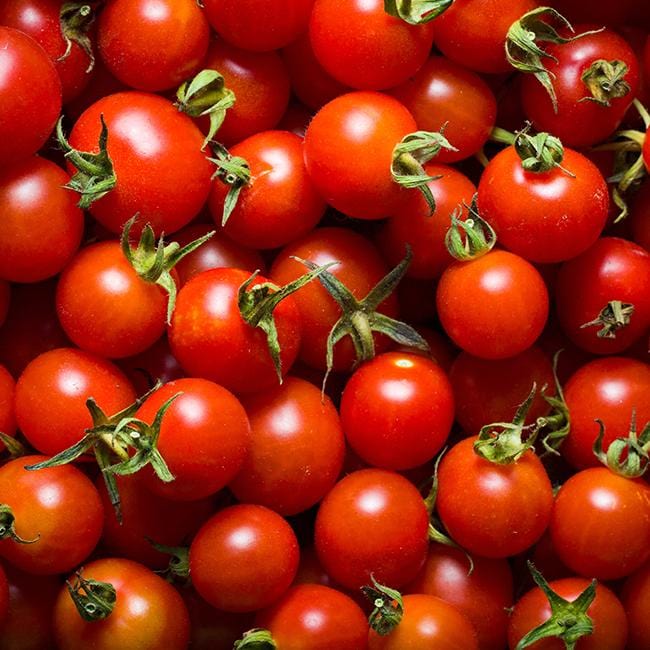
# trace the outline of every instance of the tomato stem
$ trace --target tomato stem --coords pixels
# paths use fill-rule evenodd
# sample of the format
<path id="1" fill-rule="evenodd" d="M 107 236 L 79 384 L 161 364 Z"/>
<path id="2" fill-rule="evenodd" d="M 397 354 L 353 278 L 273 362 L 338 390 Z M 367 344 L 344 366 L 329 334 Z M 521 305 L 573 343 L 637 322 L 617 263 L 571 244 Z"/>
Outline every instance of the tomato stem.
<path id="1" fill-rule="evenodd" d="M 89 622 L 93 622 L 106 619 L 113 611 L 117 598 L 116 590 L 110 583 L 102 582 L 84 578 L 81 569 L 75 573 L 74 583 L 66 582 L 69 594 L 73 601 L 82 619 Z"/>
<path id="2" fill-rule="evenodd" d="M 277 650 L 278 646 L 273 639 L 269 631 L 259 628 L 255 628 L 244 633 L 243 637 L 234 644 L 233 650 Z"/>
<path id="3" fill-rule="evenodd" d="M 396 626 L 401 622 L 403 615 L 403 602 L 401 593 L 397 591 L 379 583 L 371 573 L 372 586 L 363 586 L 361 589 L 363 593 L 372 603 L 374 608 L 369 617 L 369 622 L 370 626 L 375 632 L 381 636 L 385 636 L 391 633 Z"/>
<path id="4" fill-rule="evenodd" d="M 628 325 L 634 312 L 634 305 L 630 303 L 624 303 L 618 300 L 614 300 L 608 302 L 595 319 L 581 325 L 580 329 L 596 326 L 601 328 L 597 333 L 598 338 L 604 338 L 615 339 L 618 331 Z"/>
<path id="5" fill-rule="evenodd" d="M 427 23 L 436 18 L 443 13 L 452 5 L 454 0 L 384 0 L 384 9 L 387 14 L 399 18 L 412 25 L 419 25 Z"/>
<path id="6" fill-rule="evenodd" d="M 581 78 L 590 92 L 590 96 L 583 97 L 579 102 L 592 101 L 602 106 L 611 107 L 611 100 L 624 97 L 630 93 L 631 88 L 625 77 L 629 69 L 625 62 L 618 60 L 597 59 L 583 73 Z"/>
<path id="7" fill-rule="evenodd" d="M 39 533 L 34 539 L 28 540 L 23 538 L 18 535 L 15 529 L 15 517 L 11 507 L 7 504 L 0 503 L 0 540 L 8 539 L 19 544 L 32 544 L 37 542 L 41 538 Z"/>
<path id="8" fill-rule="evenodd" d="M 471 205 L 463 204 L 468 213 L 468 217 L 463 221 L 459 220 L 463 212 L 463 207 L 457 208 L 451 215 L 451 226 L 448 230 L 445 237 L 445 243 L 447 250 L 452 257 L 460 261 L 469 261 L 478 258 L 490 251 L 494 246 L 497 240 L 496 233 L 489 223 L 482 218 L 477 208 L 477 194 L 474 194 Z"/>
<path id="9" fill-rule="evenodd" d="M 605 431 L 605 424 L 599 419 L 595 420 L 599 426 L 599 433 L 593 445 L 593 451 L 598 460 L 615 473 L 626 478 L 637 478 L 644 475 L 650 462 L 650 420 L 646 423 L 640 435 L 637 436 L 636 410 L 633 409 L 628 437 L 620 437 L 611 442 L 606 452 L 602 448 Z"/>
<path id="10" fill-rule="evenodd" d="M 70 55 L 72 48 L 74 42 L 85 52 L 89 59 L 89 63 L 86 69 L 86 73 L 90 73 L 93 69 L 95 64 L 95 58 L 91 41 L 88 35 L 88 31 L 94 22 L 96 17 L 96 13 L 93 5 L 89 3 L 71 2 L 67 2 L 62 5 L 59 13 L 59 19 L 61 34 L 66 45 L 65 51 L 56 61 L 63 61 Z"/>

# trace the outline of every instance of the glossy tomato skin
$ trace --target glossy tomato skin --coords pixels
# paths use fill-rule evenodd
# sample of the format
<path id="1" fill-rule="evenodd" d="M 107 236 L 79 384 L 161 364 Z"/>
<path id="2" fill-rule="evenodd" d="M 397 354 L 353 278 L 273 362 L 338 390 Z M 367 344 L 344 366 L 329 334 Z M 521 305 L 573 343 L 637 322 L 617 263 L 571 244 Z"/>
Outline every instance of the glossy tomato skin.
<path id="1" fill-rule="evenodd" d="M 298 257 L 320 265 L 338 262 L 327 270 L 342 282 L 358 300 L 364 298 L 389 270 L 376 248 L 361 235 L 347 229 L 330 227 L 316 229 L 302 238 L 284 248 L 276 258 L 269 275 L 276 284 L 283 285 L 294 280 L 304 274 L 306 268 L 291 257 Z M 293 296 L 300 312 L 303 335 L 303 342 L 300 349 L 300 359 L 311 367 L 324 370 L 326 366 L 326 343 L 329 332 L 341 315 L 341 309 L 317 279 L 299 289 Z M 334 370 L 350 370 L 355 360 L 354 347 L 347 336 L 334 347 Z M 392 294 L 379 307 L 378 311 L 393 318 L 398 316 L 397 300 Z M 377 354 L 387 348 L 388 342 L 385 337 L 374 336 Z"/>
<path id="2" fill-rule="evenodd" d="M 190 118 L 178 111 L 172 103 L 161 97 L 146 93 L 133 91 L 113 94 L 97 101 L 82 114 L 73 127 L 69 140 L 72 146 L 81 151 L 97 152 L 101 126 L 100 115 L 103 115 L 109 132 L 107 147 L 117 180 L 115 187 L 106 195 L 91 205 L 89 213 L 111 232 L 120 233 L 124 223 L 138 213 L 140 224 L 150 223 L 158 235 L 163 231 L 168 234 L 181 228 L 195 217 L 207 199 L 213 168 L 201 150 L 203 137 Z M 69 172 L 75 169 L 69 165 Z"/>
<path id="3" fill-rule="evenodd" d="M 255 627 L 267 629 L 279 647 L 288 650 L 329 650 L 333 648 L 340 650 L 366 650 L 368 627 L 366 617 L 362 609 L 348 596 L 330 587 L 312 584 L 304 584 L 293 587 L 277 602 L 269 608 L 258 613 L 255 619 Z"/>
<path id="4" fill-rule="evenodd" d="M 40 45 L 29 36 L 12 28 L 0 26 L 0 49 L 2 56 L 0 83 L 0 167 L 30 157 L 43 146 L 53 129 L 60 112 L 62 99 L 60 80 L 54 65 Z M 38 79 L 38 83 L 26 83 L 30 80 Z"/>
<path id="5" fill-rule="evenodd" d="M 176 480 L 164 484 L 149 469 L 143 477 L 147 488 L 155 494 L 175 500 L 190 501 L 209 496 L 223 488 L 239 471 L 246 456 L 249 444 L 250 430 L 247 415 L 239 400 L 226 389 L 205 379 L 185 378 L 167 383 L 149 396 L 136 413 L 136 417 L 150 423 L 154 421 L 156 414 L 167 400 L 179 394 L 163 417 L 157 448 L 167 463 Z"/>
<path id="6" fill-rule="evenodd" d="M 426 594 L 411 594 L 403 597 L 404 615 L 399 624 L 387 636 L 381 636 L 373 630 L 368 631 L 368 650 L 420 650 L 424 649 L 449 650 L 478 650 L 479 646 L 475 629 L 468 619 L 454 606 L 434 596 Z"/>
<path id="7" fill-rule="evenodd" d="M 290 526 L 281 516 L 262 506 L 254 505 L 236 505 L 224 509 L 206 521 L 195 537 L 190 548 L 190 569 L 194 586 L 200 595 L 215 607 L 231 612 L 250 612 L 269 606 L 280 598 L 291 585 L 297 569 L 299 558 L 298 542 Z"/>
<path id="8" fill-rule="evenodd" d="M 455 607 L 474 625 L 481 650 L 502 650 L 505 644 L 508 624 L 508 616 L 507 609 L 513 605 L 513 579 L 512 572 L 506 560 L 500 560 L 472 557 L 473 571 L 468 571 L 468 559 L 462 550 L 439 544 L 431 544 L 424 567 L 413 582 L 409 583 L 404 590 L 406 594 L 428 594 L 444 600 Z"/>
<path id="9" fill-rule="evenodd" d="M 414 76 L 390 91 L 411 112 L 417 123 L 419 129 L 429 131 L 439 131 L 444 128 L 444 136 L 458 151 L 446 150 L 440 151 L 436 158 L 438 163 L 449 163 L 465 159 L 479 151 L 488 138 L 496 118 L 497 106 L 494 94 L 485 81 L 476 73 L 442 56 L 431 56 Z"/>
<path id="10" fill-rule="evenodd" d="M 338 483 L 320 504 L 315 526 L 315 547 L 322 565 L 335 581 L 348 589 L 354 590 L 369 583 L 371 573 L 381 583 L 398 588 L 413 579 L 424 563 L 427 547 L 428 514 L 422 498 L 417 489 L 406 479 L 395 473 L 378 469 L 364 469 L 349 474 Z"/>
<path id="11" fill-rule="evenodd" d="M 91 481 L 76 467 L 69 465 L 32 471 L 24 467 L 45 460 L 44 456 L 23 456 L 4 465 L 0 470 L 0 503 L 9 505 L 15 517 L 16 534 L 27 540 L 38 540 L 30 544 L 21 544 L 10 539 L 0 540 L 0 554 L 13 565 L 29 573 L 40 575 L 56 574 L 69 571 L 85 560 L 95 547 L 101 536 L 104 516 L 103 507 L 98 493 Z"/>
<path id="12" fill-rule="evenodd" d="M 624 584 L 621 593 L 621 599 L 626 612 L 629 625 L 628 650 L 644 650 L 650 638 L 650 621 L 647 614 L 650 603 L 650 563 L 647 564 L 630 576 Z"/>
<path id="13" fill-rule="evenodd" d="M 153 5 L 146 0 L 111 0 L 101 12 L 98 25 L 98 48 L 103 61 L 114 76 L 127 85 L 140 90 L 154 92 L 173 88 L 192 76 L 199 69 L 208 47 L 210 30 L 206 18 L 198 5 L 192 0 L 159 0 Z"/>
<path id="14" fill-rule="evenodd" d="M 0 365 L 0 432 L 10 436 L 14 436 L 16 429 L 16 423 L 14 402 L 15 388 L 15 381 L 9 372 L 4 366 Z M 1 442 L 0 447 L 5 447 Z"/>
<path id="15" fill-rule="evenodd" d="M 608 212 L 609 196 L 606 182 L 594 164 L 581 154 L 565 147 L 562 167 L 539 173 L 525 171 L 514 147 L 508 147 L 492 158 L 482 175 L 478 190 L 478 203 L 481 214 L 495 230 L 500 244 L 529 261 L 543 263 L 559 262 L 575 257 L 590 247 L 597 239 L 605 225 Z"/>
<path id="16" fill-rule="evenodd" d="M 522 103 L 527 116 L 537 130 L 549 132 L 560 138 L 565 146 L 576 147 L 586 147 L 605 140 L 616 130 L 637 93 L 639 85 L 639 63 L 631 47 L 621 36 L 609 29 L 604 29 L 559 46 L 550 44 L 545 50 L 549 56 L 547 68 L 552 75 L 557 101 L 557 113 L 553 108 L 550 96 L 533 75 L 525 75 L 521 85 Z M 582 76 L 597 60 L 622 61 L 629 67 L 623 79 L 631 86 L 629 92 L 623 97 L 610 99 L 610 106 L 604 106 L 594 101 L 583 99 L 593 97 Z M 590 29 L 603 27 L 594 25 L 573 25 L 577 33 L 582 33 Z"/>
<path id="17" fill-rule="evenodd" d="M 647 332 L 650 325 L 650 252 L 629 241 L 612 237 L 603 237 L 581 255 L 563 265 L 559 271 L 556 286 L 556 302 L 559 321 L 564 331 L 576 345 L 594 354 L 616 354 L 626 349 Z M 581 328 L 583 324 L 596 319 L 603 308 L 612 300 L 634 304 L 634 312 L 631 316 L 629 324 L 615 332 L 615 338 L 600 338 L 597 334 L 600 328 L 596 326 Z"/>
<path id="18" fill-rule="evenodd" d="M 227 42 L 237 47 L 257 52 L 279 49 L 292 42 L 306 29 L 314 0 L 206 0 L 204 11 L 214 30 Z"/>
<path id="19" fill-rule="evenodd" d="M 609 357 L 592 361 L 581 368 L 566 383 L 564 393 L 570 416 L 571 430 L 562 447 L 562 455 L 574 468 L 581 469 L 601 465 L 591 450 L 599 432 L 599 427 L 595 419 L 601 419 L 604 425 L 603 449 L 607 450 L 610 444 L 617 438 L 628 436 L 634 411 L 640 430 L 650 418 L 650 366 L 640 361 L 621 357 Z"/>
<path id="20" fill-rule="evenodd" d="M 530 263 L 518 256 L 502 250 L 494 250 L 480 258 L 467 262 L 455 262 L 444 271 L 437 288 L 436 300 L 439 317 L 444 329 L 453 341 L 466 352 L 485 359 L 504 359 L 520 353 L 532 345 L 542 332 L 548 315 L 548 293 L 541 275 Z"/>
<path id="21" fill-rule="evenodd" d="M 251 275 L 239 269 L 214 269 L 200 274 L 187 283 L 179 292 L 175 309 L 169 329 L 169 340 L 172 351 L 188 374 L 213 381 L 236 393 L 250 393 L 277 386 L 278 379 L 268 347 L 266 335 L 261 329 L 252 327 L 244 321 L 239 311 L 237 300 L 238 289 Z M 278 335 L 282 373 L 287 373 L 297 356 L 300 344 L 301 332 L 300 314 L 292 296 L 289 296 L 276 307 L 273 313 Z M 268 281 L 263 276 L 256 276 L 255 285 Z"/>
<path id="22" fill-rule="evenodd" d="M 74 194 L 63 187 L 70 179 L 69 175 L 55 164 L 36 155 L 13 165 L 0 169 L 0 277 L 13 282 L 36 282 L 53 276 L 60 272 L 79 248 L 83 232 L 83 213 L 75 204 Z"/>
<path id="23" fill-rule="evenodd" d="M 359 91 L 339 96 L 321 108 L 308 126 L 304 143 L 304 153 L 307 170 L 317 190 L 332 207 L 351 217 L 366 219 L 380 219 L 390 215 L 409 197 L 408 192 L 393 181 L 390 172 L 393 148 L 406 135 L 416 130 L 416 123 L 406 108 L 394 98 L 377 92 Z"/>
<path id="24" fill-rule="evenodd" d="M 180 595 L 168 582 L 145 567 L 129 560 L 114 558 L 106 558 L 91 562 L 83 567 L 83 578 L 113 584 L 117 596 L 114 609 L 108 617 L 100 621 L 86 622 L 80 616 L 65 586 L 61 590 L 54 609 L 54 625 L 57 647 L 61 650 L 74 650 L 85 644 L 98 650 L 120 647 L 153 650 L 164 648 L 171 650 L 183 650 L 188 647 L 190 631 L 188 611 Z"/>
<path id="25" fill-rule="evenodd" d="M 645 481 L 629 479 L 615 474 L 605 467 L 583 469 L 564 483 L 557 495 L 550 524 L 550 530 L 553 544 L 562 562 L 571 569 L 582 576 L 604 580 L 616 579 L 628 576 L 641 567 L 650 556 L 650 489 Z"/>
<path id="26" fill-rule="evenodd" d="M 264 505 L 284 516 L 297 514 L 318 503 L 334 485 L 342 469 L 345 446 L 340 420 L 335 407 L 327 397 L 321 398 L 320 390 L 309 382 L 293 377 L 287 377 L 281 386 L 244 398 L 243 402 L 251 423 L 251 438 L 249 450 L 243 465 L 229 487 L 240 502 Z"/>
<path id="27" fill-rule="evenodd" d="M 92 418 L 86 406 L 86 400 L 92 396 L 99 406 L 109 417 L 135 402 L 136 395 L 129 381 L 117 367 L 100 357 L 74 348 L 59 348 L 40 355 L 27 366 L 19 378 L 16 387 L 16 416 L 19 428 L 33 447 L 45 454 L 54 455 L 79 441 L 83 436 L 84 430 L 92 425 Z"/>
<path id="28" fill-rule="evenodd" d="M 230 149 L 230 155 L 245 158 L 250 168 L 251 180 L 240 192 L 236 205 L 222 231 L 240 245 L 258 249 L 271 249 L 280 247 L 308 233 L 314 228 L 325 212 L 325 203 L 317 192 L 305 167 L 301 137 L 286 131 L 265 131 L 253 135 Z M 213 181 L 209 202 L 210 211 L 217 226 L 221 226 L 225 200 L 230 188 L 218 178 Z"/>
<path id="29" fill-rule="evenodd" d="M 622 650 L 628 647 L 626 643 L 628 627 L 624 609 L 615 594 L 604 585 L 599 583 L 596 588 L 596 597 L 587 611 L 594 624 L 594 630 L 592 634 L 582 637 L 576 644 L 577 650 Z M 510 650 L 514 650 L 522 637 L 552 616 L 549 601 L 538 586 L 524 595 L 515 605 L 510 622 L 508 633 L 508 642 Z M 581 578 L 571 577 L 550 582 L 550 587 L 561 597 L 572 602 L 589 586 L 589 580 Z M 563 650 L 565 643 L 557 638 L 546 638 L 530 646 L 536 650 Z"/>
<path id="30" fill-rule="evenodd" d="M 444 455 L 439 467 L 436 506 L 442 522 L 454 541 L 471 553 L 482 557 L 503 558 L 515 555 L 531 547 L 542 535 L 549 523 L 553 504 L 553 494 L 551 484 L 545 469 L 538 457 L 532 451 L 528 451 L 516 462 L 509 464 L 496 464 L 481 458 L 474 450 L 475 437 L 463 439 Z"/>
<path id="31" fill-rule="evenodd" d="M 395 470 L 409 469 L 424 464 L 433 458 L 443 446 L 449 434 L 454 418 L 454 401 L 452 387 L 445 373 L 438 364 L 421 355 L 396 352 L 389 352 L 378 356 L 359 367 L 350 378 L 343 392 L 340 409 L 342 426 L 348 443 L 361 458 L 372 466 Z"/>
<path id="32" fill-rule="evenodd" d="M 389 88 L 403 82 L 418 71 L 428 57 L 432 43 L 432 24 L 415 26 L 388 14 L 381 0 L 316 0 L 310 17 L 309 30 L 311 44 L 316 58 L 327 72 L 338 81 L 353 88 L 365 90 L 380 90 Z"/>
<path id="33" fill-rule="evenodd" d="M 453 262 L 453 258 L 449 254 L 445 245 L 445 236 L 451 224 L 451 215 L 465 204 L 470 205 L 476 190 L 474 183 L 462 173 L 447 165 L 442 165 L 432 161 L 425 164 L 424 168 L 427 174 L 435 178 L 428 185 L 433 195 L 436 207 L 432 215 L 429 207 L 420 192 L 410 192 L 408 198 L 384 224 L 379 232 L 377 241 L 381 251 L 392 265 L 396 265 L 403 259 L 407 244 L 411 247 L 413 258 L 406 273 L 408 277 L 420 279 L 433 279 L 439 277 L 445 268 Z"/>

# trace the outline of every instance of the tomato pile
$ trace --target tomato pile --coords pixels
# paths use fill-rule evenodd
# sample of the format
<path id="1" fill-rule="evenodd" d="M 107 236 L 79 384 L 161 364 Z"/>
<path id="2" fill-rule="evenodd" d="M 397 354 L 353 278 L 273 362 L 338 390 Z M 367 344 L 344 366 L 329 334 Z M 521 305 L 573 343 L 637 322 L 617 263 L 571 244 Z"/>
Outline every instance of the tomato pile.
<path id="1" fill-rule="evenodd" d="M 0 5 L 0 650 L 185 650 L 625 650 L 650 649 L 650 14 L 645 0 L 510 0 L 91 0 L 1 0 Z"/>

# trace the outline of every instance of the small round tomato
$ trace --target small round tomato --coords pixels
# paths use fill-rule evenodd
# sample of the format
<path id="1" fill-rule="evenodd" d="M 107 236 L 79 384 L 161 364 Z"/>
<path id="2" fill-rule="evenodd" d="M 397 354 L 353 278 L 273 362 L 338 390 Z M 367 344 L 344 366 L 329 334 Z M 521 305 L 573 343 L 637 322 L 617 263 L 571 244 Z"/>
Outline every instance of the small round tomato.
<path id="1" fill-rule="evenodd" d="M 380 583 L 399 588 L 414 578 L 424 563 L 428 542 L 428 527 L 429 517 L 423 500 L 419 492 L 408 480 L 396 473 L 378 469 L 364 469 L 349 474 L 334 487 L 321 503 L 315 523 L 315 547 L 322 565 L 335 581 L 349 589 L 357 589 L 369 583 L 371 574 Z"/>
<path id="2" fill-rule="evenodd" d="M 84 645 L 100 650 L 107 650 L 120 647 L 142 650 L 185 650 L 189 642 L 190 628 L 188 611 L 181 597 L 171 584 L 145 567 L 129 560 L 113 558 L 105 558 L 89 563 L 82 568 L 83 579 L 107 583 L 113 586 L 117 598 L 110 614 L 102 620 L 86 621 L 82 619 L 65 585 L 61 590 L 54 609 L 54 627 L 57 646 L 60 650 L 75 650 Z"/>
<path id="3" fill-rule="evenodd" d="M 487 359 L 504 359 L 520 353 L 532 345 L 542 332 L 547 319 L 549 302 L 547 289 L 541 275 L 532 265 L 522 258 L 506 251 L 496 250 L 468 262 L 455 262 L 444 271 L 438 285 L 436 299 L 439 318 L 446 332 L 457 345 L 470 354 Z"/>
<path id="4" fill-rule="evenodd" d="M 270 605 L 279 599 L 290 586 L 297 571 L 299 556 L 298 542 L 289 524 L 279 515 L 263 506 L 251 505 L 236 505 L 222 510 L 206 521 L 191 543 L 189 559 L 193 585 L 199 594 L 213 606 L 230 612 L 243 612 L 254 611 Z"/>
<path id="5" fill-rule="evenodd" d="M 629 624 L 628 650 L 644 650 L 647 646 L 650 635 L 650 619 L 647 614 L 650 607 L 650 563 L 647 563 L 644 567 L 632 574 L 625 582 L 621 594 L 621 599 L 623 603 Z"/>
<path id="6" fill-rule="evenodd" d="M 0 432 L 12 437 L 16 430 L 16 423 L 14 402 L 15 386 L 15 382 L 12 376 L 4 366 L 0 365 Z M 5 447 L 0 441 L 0 448 Z"/>
<path id="7" fill-rule="evenodd" d="M 101 537 L 104 515 L 102 503 L 98 493 L 91 481 L 76 467 L 69 465 L 30 471 L 24 467 L 46 460 L 44 456 L 23 456 L 8 463 L 0 469 L 0 504 L 9 506 L 14 519 L 15 535 L 29 543 L 22 543 L 14 539 L 4 512 L 1 528 L 0 554 L 12 564 L 30 573 L 41 575 L 61 573 L 70 570 L 85 560 L 95 547 Z"/>
<path id="8" fill-rule="evenodd" d="M 395 352 L 390 352 L 378 356 L 359 367 L 350 378 L 343 392 L 340 409 L 342 426 L 348 443 L 361 459 L 373 466 L 396 470 L 408 469 L 424 464 L 433 458 L 443 446 L 449 434 L 454 418 L 454 400 L 451 385 L 445 373 L 438 364 L 421 355 Z"/>

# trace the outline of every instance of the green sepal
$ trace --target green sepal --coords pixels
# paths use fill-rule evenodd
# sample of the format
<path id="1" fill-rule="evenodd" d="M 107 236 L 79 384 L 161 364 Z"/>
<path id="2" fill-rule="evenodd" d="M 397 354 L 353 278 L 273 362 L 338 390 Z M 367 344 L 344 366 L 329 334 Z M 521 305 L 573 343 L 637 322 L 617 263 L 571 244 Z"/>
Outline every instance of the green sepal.
<path id="1" fill-rule="evenodd" d="M 35 538 L 31 540 L 27 540 L 21 537 L 16 533 L 15 526 L 15 515 L 8 504 L 0 503 L 0 540 L 11 540 L 16 543 L 21 544 L 32 544 L 38 542 L 40 538 L 40 534 Z"/>
<path id="2" fill-rule="evenodd" d="M 431 21 L 443 13 L 452 5 L 454 0 L 384 0 L 384 11 L 389 15 L 399 18 L 412 25 L 421 25 Z"/>
<path id="3" fill-rule="evenodd" d="M 401 622 L 403 615 L 403 602 L 401 593 L 397 591 L 379 583 L 371 573 L 372 586 L 363 586 L 361 589 L 363 593 L 373 604 L 374 608 L 369 617 L 369 625 L 375 632 L 381 636 L 385 636 L 391 633 L 397 625 Z"/>
<path id="4" fill-rule="evenodd" d="M 581 79 L 589 90 L 590 96 L 583 97 L 580 101 L 591 101 L 608 108 L 611 104 L 611 100 L 624 97 L 630 93 L 631 88 L 625 77 L 629 68 L 625 62 L 618 60 L 609 61 L 604 59 L 597 59 L 581 75 Z"/>
<path id="5" fill-rule="evenodd" d="M 170 324 L 176 300 L 177 288 L 171 271 L 180 260 L 197 249 L 212 237 L 216 231 L 212 231 L 182 247 L 175 240 L 166 245 L 162 234 L 156 244 L 154 232 L 150 224 L 146 224 L 143 229 L 138 244 L 132 248 L 129 238 L 131 230 L 138 216 L 136 215 L 124 224 L 121 239 L 121 246 L 124 255 L 140 278 L 147 282 L 154 283 L 163 288 L 168 296 L 166 322 Z"/>
<path id="6" fill-rule="evenodd" d="M 618 300 L 614 300 L 608 302 L 595 319 L 581 325 L 580 329 L 591 327 L 599 327 L 597 334 L 597 338 L 602 338 L 615 339 L 618 331 L 628 325 L 634 312 L 634 305 L 630 303 L 624 303 Z"/>
<path id="7" fill-rule="evenodd" d="M 96 14 L 93 5 L 89 3 L 73 2 L 67 2 L 62 5 L 59 14 L 59 19 L 61 34 L 66 46 L 64 53 L 56 61 L 64 61 L 70 54 L 73 43 L 77 43 L 81 49 L 85 52 L 89 59 L 89 64 L 85 73 L 89 73 L 93 70 L 95 63 L 95 58 L 91 41 L 88 35 L 88 31 L 95 20 Z"/>
<path id="8" fill-rule="evenodd" d="M 23 456 L 27 454 L 27 448 L 19 440 L 0 431 L 0 443 L 3 444 L 11 459 L 15 459 Z"/>
<path id="9" fill-rule="evenodd" d="M 470 261 L 484 255 L 492 249 L 496 243 L 497 237 L 493 228 L 479 213 L 477 203 L 477 194 L 475 194 L 470 206 L 463 204 L 468 213 L 468 217 L 464 220 L 460 219 L 463 212 L 463 207 L 457 208 L 451 215 L 451 226 L 448 230 L 445 237 L 445 243 L 447 250 L 452 257 L 460 261 Z"/>
<path id="10" fill-rule="evenodd" d="M 561 165 L 564 157 L 564 148 L 559 138 L 543 132 L 532 136 L 528 132 L 531 125 L 527 125 L 524 129 L 516 134 L 513 146 L 521 161 L 522 168 L 527 172 L 540 173 L 549 171 L 557 167 L 570 176 L 575 176 Z"/>
<path id="11" fill-rule="evenodd" d="M 605 431 L 605 426 L 601 419 L 596 420 L 599 427 L 599 433 L 593 445 L 593 452 L 600 462 L 618 475 L 631 479 L 638 478 L 644 475 L 650 462 L 650 421 L 646 422 L 641 434 L 637 435 L 636 411 L 633 410 L 628 437 L 620 437 L 611 442 L 606 452 L 602 448 Z"/>
<path id="12" fill-rule="evenodd" d="M 442 177 L 438 176 L 429 176 L 425 171 L 423 165 L 434 157 L 443 149 L 453 151 L 457 151 L 442 134 L 444 128 L 439 132 L 418 131 L 407 135 L 394 147 L 392 155 L 391 174 L 393 181 L 406 188 L 419 190 L 423 194 L 432 215 L 435 210 L 435 200 L 427 183 Z"/>
<path id="13" fill-rule="evenodd" d="M 579 639 L 593 633 L 594 627 L 592 619 L 588 616 L 587 611 L 591 605 L 596 595 L 597 580 L 593 580 L 587 588 L 572 602 L 568 601 L 561 597 L 552 590 L 548 583 L 535 567 L 532 562 L 528 561 L 529 569 L 535 582 L 547 597 L 551 608 L 551 617 L 546 621 L 526 634 L 518 643 L 515 650 L 524 650 L 540 640 L 551 637 L 560 639 L 564 642 L 566 650 L 574 650 Z"/>
<path id="14" fill-rule="evenodd" d="M 183 83 L 177 90 L 177 106 L 179 110 L 194 118 L 208 115 L 210 122 L 209 130 L 203 142 L 202 149 L 207 146 L 223 123 L 228 109 L 234 105 L 236 100 L 234 92 L 226 87 L 224 78 L 218 71 L 210 69 L 204 69 L 190 80 Z"/>
<path id="15" fill-rule="evenodd" d="M 270 632 L 267 630 L 259 628 L 255 628 L 244 633 L 243 637 L 235 642 L 232 650 L 278 650 L 278 646 L 273 639 Z"/>
<path id="16" fill-rule="evenodd" d="M 189 547 L 173 546 L 169 546 L 158 543 L 148 537 L 146 539 L 153 548 L 159 552 L 170 556 L 169 562 L 167 567 L 163 572 L 168 581 L 175 582 L 179 579 L 184 583 L 188 583 L 190 576 L 189 551 Z"/>
<path id="17" fill-rule="evenodd" d="M 65 136 L 62 129 L 62 116 L 56 124 L 56 133 L 59 144 L 64 152 L 65 158 L 78 170 L 64 187 L 80 194 L 79 207 L 83 209 L 89 208 L 92 203 L 102 198 L 115 187 L 117 180 L 114 170 L 112 161 L 108 154 L 107 147 L 109 132 L 102 113 L 100 116 L 101 128 L 99 139 L 99 153 L 80 152 L 72 148 Z"/>
<path id="18" fill-rule="evenodd" d="M 231 214 L 237 203 L 240 194 L 243 188 L 251 182 L 251 178 L 250 169 L 246 160 L 242 157 L 232 156 L 224 146 L 218 143 L 213 144 L 215 154 L 215 158 L 209 158 L 217 167 L 212 179 L 217 178 L 223 183 L 229 187 L 224 203 L 221 225 L 225 226 Z"/>
<path id="19" fill-rule="evenodd" d="M 541 441 L 544 448 L 543 456 L 549 454 L 560 455 L 558 450 L 570 432 L 570 414 L 559 379 L 557 370 L 559 358 L 562 350 L 558 350 L 553 357 L 553 371 L 555 395 L 547 395 L 547 386 L 542 386 L 541 395 L 551 408 L 551 412 L 547 415 L 538 417 L 536 423 L 539 437 L 541 431 Z"/>
<path id="20" fill-rule="evenodd" d="M 113 610 L 117 600 L 117 594 L 115 589 L 112 584 L 83 578 L 82 570 L 75 572 L 75 579 L 72 585 L 68 580 L 66 583 L 69 594 L 72 599 L 79 614 L 84 621 L 91 622 L 103 620 L 109 617 Z"/>

